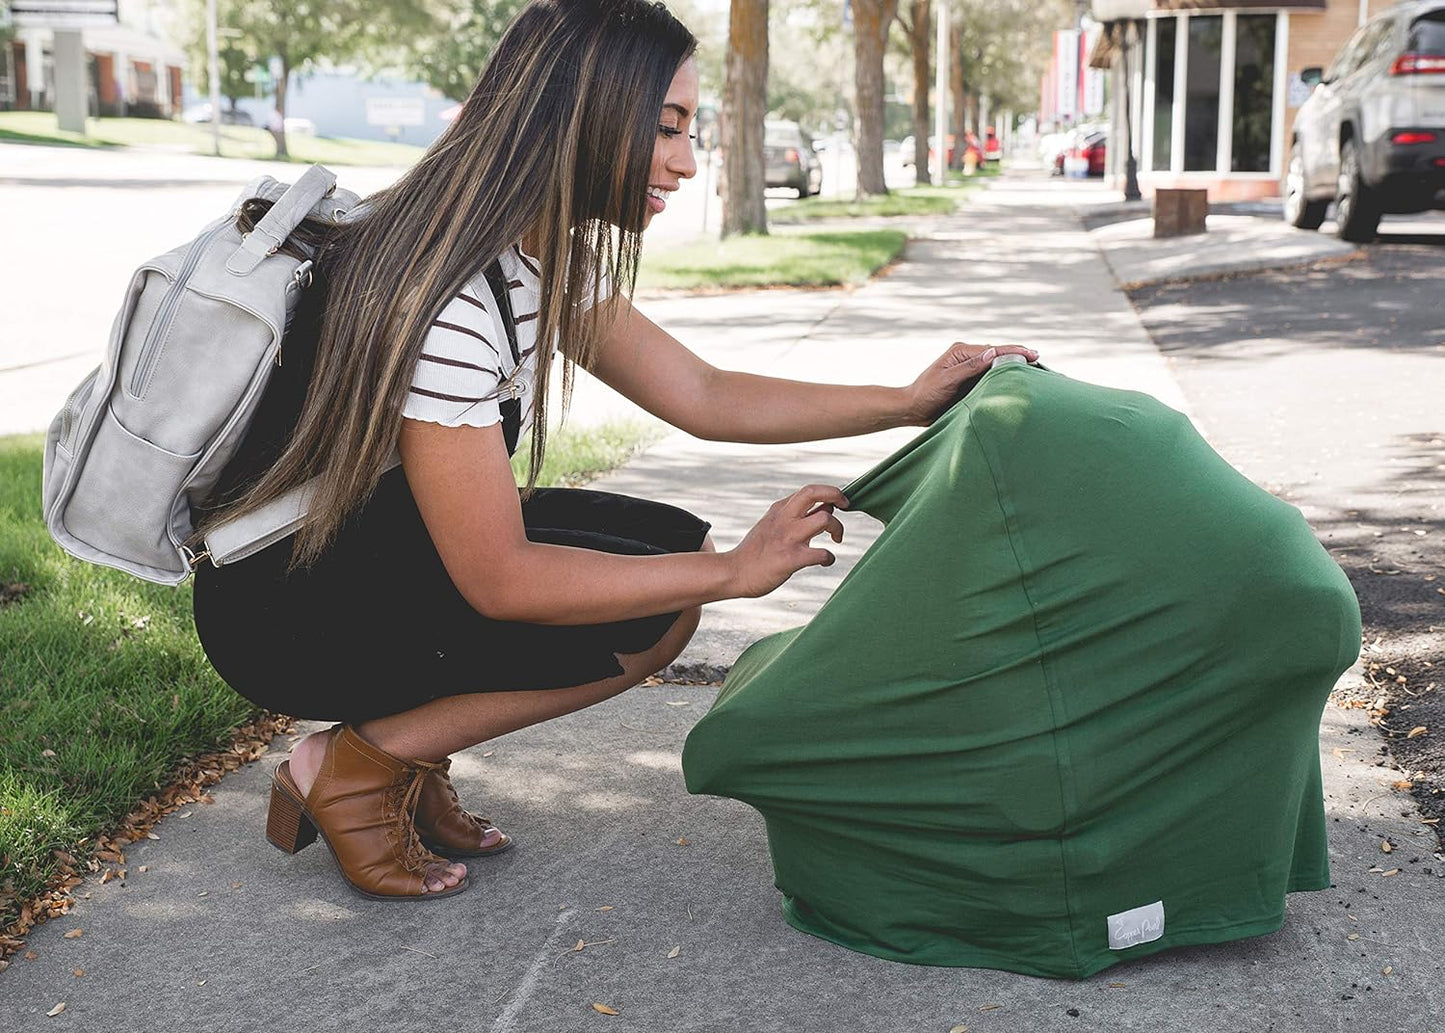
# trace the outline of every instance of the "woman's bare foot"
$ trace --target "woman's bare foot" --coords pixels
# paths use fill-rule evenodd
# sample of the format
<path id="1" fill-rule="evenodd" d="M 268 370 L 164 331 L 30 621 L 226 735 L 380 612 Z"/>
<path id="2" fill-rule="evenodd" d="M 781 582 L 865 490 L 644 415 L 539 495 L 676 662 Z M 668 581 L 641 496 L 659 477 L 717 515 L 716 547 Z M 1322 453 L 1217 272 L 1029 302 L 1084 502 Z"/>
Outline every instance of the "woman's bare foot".
<path id="1" fill-rule="evenodd" d="M 293 747 L 289 760 L 289 771 L 304 800 L 308 795 L 322 764 L 328 731 L 311 733 Z M 444 877 L 428 879 L 425 884 L 427 891 L 436 892 L 456 886 L 466 876 L 467 870 L 465 865 L 458 862 L 448 864 Z"/>

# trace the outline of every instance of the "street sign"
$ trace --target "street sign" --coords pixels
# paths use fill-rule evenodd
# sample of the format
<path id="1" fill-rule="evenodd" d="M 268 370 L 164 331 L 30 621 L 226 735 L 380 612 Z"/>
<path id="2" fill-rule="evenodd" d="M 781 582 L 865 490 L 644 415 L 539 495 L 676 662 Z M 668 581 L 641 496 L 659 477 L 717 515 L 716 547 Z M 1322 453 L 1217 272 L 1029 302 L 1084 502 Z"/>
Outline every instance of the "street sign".
<path id="1" fill-rule="evenodd" d="M 13 23 L 17 27 L 34 27 L 58 29 L 67 29 L 114 25 L 118 23 L 118 0 L 12 0 L 10 7 Z"/>
<path id="2" fill-rule="evenodd" d="M 425 124 L 425 102 L 423 98 L 367 98 L 366 103 L 366 118 L 369 125 L 398 128 L 408 126 L 421 126 Z"/>

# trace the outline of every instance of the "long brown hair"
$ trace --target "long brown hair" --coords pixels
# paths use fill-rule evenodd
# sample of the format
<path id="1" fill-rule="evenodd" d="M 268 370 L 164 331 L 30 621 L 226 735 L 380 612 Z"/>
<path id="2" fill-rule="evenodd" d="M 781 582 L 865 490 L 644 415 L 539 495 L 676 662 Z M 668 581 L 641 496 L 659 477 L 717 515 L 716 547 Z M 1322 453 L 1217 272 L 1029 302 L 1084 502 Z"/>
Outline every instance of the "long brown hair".
<path id="1" fill-rule="evenodd" d="M 565 411 L 576 365 L 589 368 L 601 343 L 596 303 L 607 279 L 618 293 L 630 294 L 635 281 L 658 116 L 676 70 L 695 50 L 695 37 L 660 4 L 641 0 L 533 0 L 510 25 L 457 117 L 415 166 L 390 187 L 367 198 L 360 214 L 329 232 L 315 257 L 328 291 L 310 387 L 295 432 L 273 466 L 234 500 L 220 500 L 208 523 L 231 520 L 315 479 L 306 523 L 297 533 L 292 562 L 305 566 L 322 555 L 345 521 L 372 493 L 400 436 L 403 404 L 429 328 L 447 302 L 502 251 L 528 234 L 538 254 L 541 285 L 529 488 L 536 482 L 545 450 L 550 369 L 555 351 L 563 352 L 562 399 Z"/>

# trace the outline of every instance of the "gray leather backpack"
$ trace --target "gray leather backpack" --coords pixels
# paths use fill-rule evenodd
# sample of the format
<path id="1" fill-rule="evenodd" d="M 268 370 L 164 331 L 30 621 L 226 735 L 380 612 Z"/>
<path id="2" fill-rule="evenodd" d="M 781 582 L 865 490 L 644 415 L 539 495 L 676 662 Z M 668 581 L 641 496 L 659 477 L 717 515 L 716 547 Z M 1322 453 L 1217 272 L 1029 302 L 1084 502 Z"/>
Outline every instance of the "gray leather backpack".
<path id="1" fill-rule="evenodd" d="M 311 261 L 280 250 L 305 217 L 339 221 L 359 202 L 355 194 L 335 188 L 335 175 L 321 166 L 312 166 L 290 187 L 263 176 L 244 188 L 233 210 L 207 226 L 193 241 L 141 265 L 134 275 L 112 329 L 104 361 L 72 393 L 48 429 L 43 466 L 43 510 L 49 533 L 62 548 L 78 558 L 127 571 L 146 580 L 179 585 L 207 554 L 217 563 L 246 556 L 293 529 L 304 515 L 305 495 L 278 500 L 283 505 L 221 526 L 199 550 L 193 546 L 192 506 L 203 501 L 241 442 L 273 369 L 279 363 L 282 338 L 300 295 L 310 283 Z M 237 226 L 241 205 L 254 197 L 274 202 L 248 235 Z"/>

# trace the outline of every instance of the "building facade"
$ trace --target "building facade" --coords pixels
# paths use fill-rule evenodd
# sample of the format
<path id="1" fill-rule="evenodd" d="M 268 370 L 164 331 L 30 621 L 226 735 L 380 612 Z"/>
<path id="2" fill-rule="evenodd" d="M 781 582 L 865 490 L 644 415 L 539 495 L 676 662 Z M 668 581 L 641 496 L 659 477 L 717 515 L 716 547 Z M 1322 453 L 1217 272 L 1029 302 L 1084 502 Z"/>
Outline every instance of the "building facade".
<path id="1" fill-rule="evenodd" d="M 181 111 L 184 56 L 178 48 L 150 33 L 128 25 L 87 27 L 83 31 L 89 87 L 88 111 L 91 116 L 175 117 Z M 55 101 L 54 32 L 45 28 L 21 28 L 3 56 L 3 88 L 0 92 L 0 110 L 53 110 Z"/>
<path id="2" fill-rule="evenodd" d="M 1205 187 L 1214 202 L 1278 196 L 1288 160 L 1289 130 L 1296 111 L 1311 93 L 1300 75 L 1305 68 L 1326 66 L 1359 25 L 1391 5 L 1384 0 L 1093 0 L 1092 14 L 1103 26 L 1090 55 L 1091 66 L 1108 70 L 1110 134 L 1106 175 L 1122 187 L 1130 143 L 1145 196 L 1160 187 Z"/>

